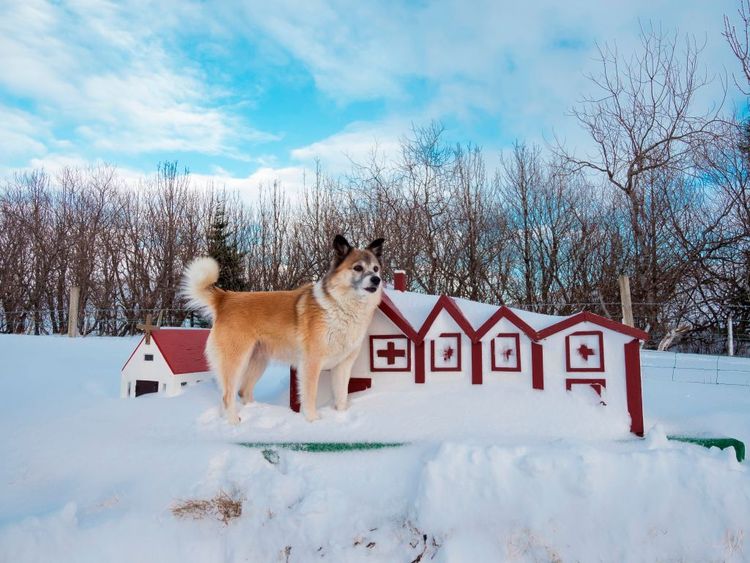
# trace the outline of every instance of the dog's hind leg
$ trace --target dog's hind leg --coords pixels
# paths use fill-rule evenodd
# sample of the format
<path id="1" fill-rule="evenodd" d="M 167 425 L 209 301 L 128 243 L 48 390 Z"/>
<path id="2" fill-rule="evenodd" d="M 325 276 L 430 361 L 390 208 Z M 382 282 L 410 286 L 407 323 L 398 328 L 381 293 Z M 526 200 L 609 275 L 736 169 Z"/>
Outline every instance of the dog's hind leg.
<path id="1" fill-rule="evenodd" d="M 306 419 L 310 422 L 320 419 L 317 413 L 317 391 L 321 368 L 321 363 L 319 359 L 313 356 L 309 355 L 300 363 L 298 372 L 300 377 L 298 385 L 301 406 Z"/>
<path id="2" fill-rule="evenodd" d="M 254 401 L 253 392 L 255 385 L 266 369 L 269 359 L 260 345 L 255 348 L 254 354 L 250 357 L 241 385 L 240 394 L 243 404 L 248 404 Z"/>
<path id="3" fill-rule="evenodd" d="M 232 346 L 225 350 L 216 349 L 212 350 L 213 361 L 216 365 L 217 374 L 222 390 L 222 400 L 228 422 L 232 424 L 237 424 L 241 421 L 236 410 L 236 398 L 239 386 L 247 368 L 248 362 L 255 347 L 255 341 L 248 346 Z"/>

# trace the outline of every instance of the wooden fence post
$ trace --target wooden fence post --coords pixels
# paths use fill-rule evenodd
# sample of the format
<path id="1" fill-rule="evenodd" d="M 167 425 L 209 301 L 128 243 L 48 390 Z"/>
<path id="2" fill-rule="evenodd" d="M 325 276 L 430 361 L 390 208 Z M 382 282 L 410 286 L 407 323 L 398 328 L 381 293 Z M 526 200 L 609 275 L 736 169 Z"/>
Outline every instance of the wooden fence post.
<path id="1" fill-rule="evenodd" d="M 634 322 L 632 310 L 631 295 L 630 290 L 629 277 L 625 275 L 621 275 L 619 278 L 619 284 L 621 300 L 623 324 L 634 327 Z"/>
<path id="2" fill-rule="evenodd" d="M 68 318 L 68 337 L 76 337 L 78 334 L 78 329 L 77 325 L 80 293 L 80 288 L 76 286 L 70 288 L 70 292 Z"/>

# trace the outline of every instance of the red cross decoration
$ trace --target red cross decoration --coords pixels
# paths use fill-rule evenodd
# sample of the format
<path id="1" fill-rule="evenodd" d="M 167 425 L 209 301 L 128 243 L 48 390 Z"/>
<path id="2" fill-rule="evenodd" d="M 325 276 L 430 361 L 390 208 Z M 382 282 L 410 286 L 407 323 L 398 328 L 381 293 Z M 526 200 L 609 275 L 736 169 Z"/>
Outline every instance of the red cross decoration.
<path id="1" fill-rule="evenodd" d="M 576 349 L 578 353 L 584 360 L 584 361 L 588 361 L 589 356 L 591 356 L 595 355 L 595 351 L 591 348 L 587 347 L 585 343 L 582 343 L 580 347 Z"/>
<path id="2" fill-rule="evenodd" d="M 391 365 L 395 364 L 396 358 L 406 356 L 406 350 L 402 349 L 396 349 L 395 345 L 392 341 L 388 341 L 386 349 L 377 351 L 377 356 L 382 357 L 387 359 L 387 365 Z"/>
<path id="3" fill-rule="evenodd" d="M 447 346 L 443 351 L 443 360 L 446 361 L 450 360 L 453 356 L 454 350 L 451 346 Z"/>
<path id="4" fill-rule="evenodd" d="M 565 358 L 566 366 L 566 370 L 570 372 L 605 372 L 604 363 L 605 358 L 604 347 L 603 331 L 579 331 L 566 336 L 566 353 Z"/>

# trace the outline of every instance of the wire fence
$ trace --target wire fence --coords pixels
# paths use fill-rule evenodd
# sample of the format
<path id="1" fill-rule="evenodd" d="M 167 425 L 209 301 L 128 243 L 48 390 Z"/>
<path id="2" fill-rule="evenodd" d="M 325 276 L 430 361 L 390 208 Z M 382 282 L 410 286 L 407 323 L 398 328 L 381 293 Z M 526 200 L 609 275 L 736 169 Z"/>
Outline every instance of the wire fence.
<path id="1" fill-rule="evenodd" d="M 144 322 L 150 313 L 154 326 L 175 327 L 209 327 L 209 321 L 196 312 L 183 308 L 128 308 L 122 307 L 100 308 L 87 307 L 79 313 L 77 326 L 78 334 L 84 336 L 124 336 L 138 334 L 138 325 Z M 45 309 L 6 311 L 0 309 L 0 332 L 20 334 L 66 334 L 68 330 L 68 310 Z M 716 355 L 727 355 L 729 348 L 728 334 L 725 327 L 721 330 L 710 328 L 694 329 L 676 339 L 669 349 L 675 352 Z M 568 315 L 583 310 L 588 310 L 619 321 L 616 315 L 619 311 L 619 304 L 593 302 L 557 304 L 553 303 L 514 304 L 513 307 L 544 314 Z M 650 339 L 645 348 L 654 350 L 666 335 L 666 331 L 650 327 L 645 317 L 635 316 L 635 325 L 649 331 Z M 733 337 L 734 356 L 750 358 L 750 335 L 735 329 Z M 634 303 L 634 308 L 650 305 L 645 303 Z"/>
<path id="2" fill-rule="evenodd" d="M 683 382 L 750 387 L 750 358 L 713 355 L 705 355 L 670 352 L 662 352 L 650 350 L 641 350 L 641 364 L 643 375 L 650 378 Z"/>
<path id="3" fill-rule="evenodd" d="M 204 327 L 210 326 L 209 322 L 198 313 L 184 308 L 139 308 L 135 309 L 115 308 L 86 309 L 78 315 L 77 331 L 80 336 L 126 336 L 136 334 L 140 331 L 138 325 L 144 323 L 148 315 L 151 315 L 153 324 L 159 327 Z M 37 309 L 39 310 L 0 311 L 0 332 L 5 333 L 36 335 L 68 334 L 68 312 L 63 310 Z"/>

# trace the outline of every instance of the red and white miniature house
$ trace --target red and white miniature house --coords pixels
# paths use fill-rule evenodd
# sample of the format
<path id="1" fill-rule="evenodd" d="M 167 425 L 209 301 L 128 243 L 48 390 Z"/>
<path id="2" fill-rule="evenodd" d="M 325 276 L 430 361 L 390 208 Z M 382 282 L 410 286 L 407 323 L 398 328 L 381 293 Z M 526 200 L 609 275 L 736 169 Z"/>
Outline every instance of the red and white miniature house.
<path id="1" fill-rule="evenodd" d="M 534 388 L 539 388 L 542 380 L 540 347 L 536 342 L 536 331 L 509 307 L 502 306 L 485 321 L 476 332 L 475 344 L 479 345 L 481 350 L 474 366 L 474 382 L 480 384 L 485 381 L 502 380 L 509 378 L 525 380 Z"/>
<path id="2" fill-rule="evenodd" d="M 150 330 L 150 334 L 144 335 L 123 367 L 121 374 L 121 397 L 135 397 L 149 393 L 163 393 L 169 396 L 177 395 L 181 387 L 201 381 L 212 377 L 204 354 L 205 346 L 209 333 L 209 329 L 194 329 L 166 328 Z"/>
<path id="3" fill-rule="evenodd" d="M 566 317 L 550 316 L 503 307 L 492 306 L 446 296 L 431 296 L 407 292 L 402 289 L 387 289 L 365 337 L 360 353 L 353 367 L 350 392 L 383 385 L 393 390 L 393 385 L 432 384 L 451 382 L 479 385 L 492 382 L 522 381 L 535 390 L 562 389 L 577 393 L 582 391 L 596 397 L 607 408 L 629 413 L 630 430 L 637 435 L 644 435 L 640 364 L 640 344 L 649 338 L 645 332 L 587 312 Z M 295 403 L 296 393 L 291 392 L 292 406 L 299 408 Z M 395 284 L 405 289 L 404 282 Z"/>
<path id="4" fill-rule="evenodd" d="M 559 321 L 539 331 L 538 337 L 543 353 L 543 389 L 554 385 L 572 391 L 581 386 L 591 388 L 611 408 L 627 411 L 631 417 L 631 432 L 642 436 L 644 430 L 643 423 L 642 392 L 640 361 L 640 342 L 648 339 L 648 333 L 588 312 L 581 312 Z"/>

